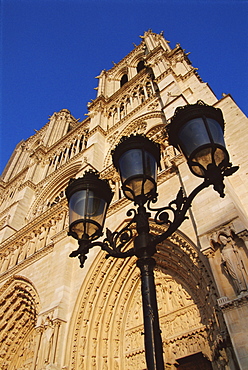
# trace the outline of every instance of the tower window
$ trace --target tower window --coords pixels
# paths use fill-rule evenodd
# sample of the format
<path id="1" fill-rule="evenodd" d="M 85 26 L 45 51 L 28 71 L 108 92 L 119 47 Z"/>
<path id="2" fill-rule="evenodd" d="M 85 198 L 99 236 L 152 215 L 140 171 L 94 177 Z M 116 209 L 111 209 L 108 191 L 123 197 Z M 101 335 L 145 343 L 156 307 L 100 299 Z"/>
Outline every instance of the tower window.
<path id="1" fill-rule="evenodd" d="M 121 88 L 124 84 L 128 82 L 128 78 L 127 74 L 124 74 L 121 79 L 120 82 L 120 86 Z"/>
<path id="2" fill-rule="evenodd" d="M 138 73 L 143 69 L 145 68 L 145 64 L 143 60 L 139 61 L 139 63 L 137 65 L 137 73 Z"/>

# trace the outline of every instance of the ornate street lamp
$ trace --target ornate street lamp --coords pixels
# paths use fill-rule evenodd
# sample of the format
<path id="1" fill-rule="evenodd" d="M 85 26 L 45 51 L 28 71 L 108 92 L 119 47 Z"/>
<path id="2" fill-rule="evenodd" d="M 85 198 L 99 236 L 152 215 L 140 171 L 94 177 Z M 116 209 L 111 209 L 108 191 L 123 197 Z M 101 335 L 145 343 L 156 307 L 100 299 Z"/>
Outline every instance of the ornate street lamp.
<path id="1" fill-rule="evenodd" d="M 184 196 L 182 189 L 180 189 L 175 200 L 171 201 L 168 206 L 157 209 L 152 208 L 151 204 L 157 200 L 157 186 L 156 181 L 157 171 L 160 161 L 160 146 L 142 135 L 133 135 L 123 138 L 112 153 L 113 163 L 119 173 L 122 184 L 122 189 L 126 198 L 133 201 L 137 208 L 129 210 L 127 215 L 132 218 L 126 226 L 118 232 L 112 232 L 107 229 L 106 237 L 103 241 L 95 240 L 101 236 L 107 210 L 112 198 L 112 193 L 110 187 L 106 181 L 100 179 L 97 172 L 90 171 L 85 173 L 84 177 L 71 181 L 66 190 L 70 212 L 70 219 L 69 234 L 78 240 L 79 248 L 71 253 L 71 257 L 79 256 L 82 268 L 89 249 L 95 246 L 99 246 L 111 256 L 116 258 L 137 257 L 137 264 L 141 272 L 141 286 L 143 307 L 146 361 L 148 370 L 164 370 L 163 349 L 159 323 L 154 274 L 155 260 L 153 256 L 156 251 L 156 246 L 173 234 L 186 218 L 186 213 L 196 195 L 203 189 L 212 185 L 222 198 L 224 194 L 224 176 L 229 176 L 236 171 L 239 167 L 232 167 L 224 141 L 224 122 L 221 110 L 199 102 L 195 104 L 177 108 L 168 128 L 169 140 L 170 144 L 181 150 L 187 159 L 190 170 L 197 176 L 205 178 L 203 183 L 196 187 L 188 197 Z M 166 225 L 166 231 L 159 235 L 150 234 L 149 218 L 152 214 L 145 209 L 146 202 L 149 211 L 155 211 L 154 220 L 157 224 Z M 133 247 L 124 252 L 122 250 L 129 241 L 133 241 Z M 130 226 L 135 223 L 135 228 Z"/>
<path id="2" fill-rule="evenodd" d="M 99 174 L 89 169 L 82 178 L 75 179 L 71 179 L 67 188 L 66 189 L 66 195 L 69 202 L 69 230 L 68 234 L 78 240 L 79 246 L 78 250 L 71 253 L 70 256 L 73 257 L 78 255 L 80 259 L 82 268 L 91 243 L 102 235 L 102 231 L 108 207 L 112 199 L 113 194 L 107 181 L 99 179 Z"/>
<path id="3" fill-rule="evenodd" d="M 106 215 L 107 209 L 112 199 L 113 195 L 107 181 L 99 179 L 99 175 L 92 171 L 85 172 L 84 178 L 71 179 L 69 185 L 66 190 L 66 195 L 69 200 L 69 235 L 70 235 L 79 240 L 86 238 L 92 241 L 96 239 L 102 235 L 102 230 Z"/>

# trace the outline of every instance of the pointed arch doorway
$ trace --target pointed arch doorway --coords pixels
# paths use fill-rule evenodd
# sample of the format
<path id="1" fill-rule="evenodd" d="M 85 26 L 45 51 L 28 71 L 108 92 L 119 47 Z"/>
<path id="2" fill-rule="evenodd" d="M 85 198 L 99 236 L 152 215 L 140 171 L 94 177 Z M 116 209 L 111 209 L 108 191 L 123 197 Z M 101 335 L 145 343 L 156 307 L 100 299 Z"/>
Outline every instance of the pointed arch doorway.
<path id="1" fill-rule="evenodd" d="M 135 258 L 119 259 L 110 258 L 106 260 L 104 251 L 99 253 L 89 268 L 75 307 L 68 344 L 74 343 L 68 356 L 69 370 L 89 369 L 96 370 L 141 370 L 146 369 L 144 346 L 142 309 L 139 272 Z M 163 343 L 165 361 L 170 369 L 177 369 L 179 364 L 183 370 L 185 366 L 194 366 L 194 362 L 187 364 L 187 358 L 194 359 L 196 354 L 201 353 L 207 366 L 218 357 L 217 337 L 220 338 L 223 327 L 217 311 L 216 300 L 216 293 L 204 257 L 188 239 L 178 232 L 165 242 L 159 245 L 156 256 L 157 264 L 155 275 L 160 321 Z M 153 233 L 159 232 L 158 226 L 152 225 Z"/>
<path id="2" fill-rule="evenodd" d="M 178 364 L 177 370 L 200 370 L 198 369 L 205 370 L 211 370 L 213 369 L 210 361 L 205 357 L 204 357 L 202 353 L 196 353 L 198 354 L 191 355 L 181 359 L 177 360 Z"/>

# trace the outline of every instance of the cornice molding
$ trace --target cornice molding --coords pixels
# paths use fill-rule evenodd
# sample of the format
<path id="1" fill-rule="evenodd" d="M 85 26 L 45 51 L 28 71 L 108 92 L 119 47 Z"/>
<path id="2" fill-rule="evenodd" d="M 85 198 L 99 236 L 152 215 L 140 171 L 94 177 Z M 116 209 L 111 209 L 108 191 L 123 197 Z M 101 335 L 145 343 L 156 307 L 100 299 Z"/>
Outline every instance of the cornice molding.
<path id="1" fill-rule="evenodd" d="M 166 77 L 171 74 L 175 79 L 176 81 L 177 76 L 173 69 L 171 68 L 173 67 L 168 67 L 168 68 L 157 77 L 156 76 L 155 82 L 158 84 L 160 82 Z"/>
<path id="2" fill-rule="evenodd" d="M 8 183 L 4 181 L 1 179 L 0 180 L 0 188 L 1 190 L 5 190 L 8 184 Z"/>
<path id="3" fill-rule="evenodd" d="M 127 199 L 123 197 L 123 198 L 120 199 L 111 204 L 109 208 L 107 213 L 107 217 L 111 216 L 112 215 L 122 209 L 130 203 L 131 205 L 131 202 Z"/>
<path id="4" fill-rule="evenodd" d="M 21 180 L 21 177 L 25 178 L 27 172 L 29 168 L 28 164 L 27 166 L 26 166 L 12 178 L 10 179 L 6 182 L 4 182 L 5 186 L 5 190 L 8 186 L 9 187 L 13 185 L 14 186 L 16 182 L 18 185 Z"/>
<path id="5" fill-rule="evenodd" d="M 107 136 L 107 132 L 99 125 L 95 126 L 90 132 L 89 130 L 88 137 L 88 138 L 94 135 L 97 131 L 101 133 L 103 136 Z"/>
<path id="6" fill-rule="evenodd" d="M 231 311 L 231 310 L 244 306 L 248 306 L 248 292 L 244 292 L 241 294 L 236 298 L 231 300 L 228 299 L 228 297 L 222 297 L 217 300 L 219 306 L 223 312 Z"/>
<path id="7" fill-rule="evenodd" d="M 132 92 L 129 90 L 133 90 L 138 82 L 140 83 L 142 82 L 138 80 L 141 80 L 149 76 L 146 70 L 144 69 L 142 70 L 134 76 L 121 87 L 111 95 L 108 97 L 106 103 L 108 103 L 108 105 L 110 105 L 117 101 L 118 99 L 121 100 L 120 95 L 121 97 L 124 95 L 128 95 Z"/>
<path id="8" fill-rule="evenodd" d="M 32 182 L 33 181 L 28 180 L 26 181 L 19 186 L 18 190 L 20 191 L 24 189 L 26 187 L 28 187 L 33 190 L 36 191 L 37 187 L 37 185 Z"/>
<path id="9" fill-rule="evenodd" d="M 219 224 L 212 229 L 207 232 L 207 233 L 200 234 L 199 237 L 207 236 L 209 239 L 214 238 L 214 235 L 221 231 L 225 230 L 229 230 L 233 229 L 235 232 L 235 226 L 234 228 L 233 222 L 238 219 L 238 216 L 236 216 L 226 220 L 226 222 L 222 223 Z M 203 249 L 202 251 L 203 253 L 205 249 Z"/>
<path id="10" fill-rule="evenodd" d="M 157 181 L 157 186 L 161 185 L 163 183 L 168 180 L 172 177 L 176 175 L 177 171 L 176 167 L 172 165 L 172 166 L 162 171 L 158 174 Z"/>
<path id="11" fill-rule="evenodd" d="M 165 340 L 165 344 L 167 345 L 183 340 L 191 339 L 195 337 L 193 336 L 200 333 L 202 334 L 206 334 L 204 335 L 207 336 L 208 328 L 204 325 L 200 326 L 199 327 L 192 330 L 188 331 L 176 336 L 173 336 Z"/>

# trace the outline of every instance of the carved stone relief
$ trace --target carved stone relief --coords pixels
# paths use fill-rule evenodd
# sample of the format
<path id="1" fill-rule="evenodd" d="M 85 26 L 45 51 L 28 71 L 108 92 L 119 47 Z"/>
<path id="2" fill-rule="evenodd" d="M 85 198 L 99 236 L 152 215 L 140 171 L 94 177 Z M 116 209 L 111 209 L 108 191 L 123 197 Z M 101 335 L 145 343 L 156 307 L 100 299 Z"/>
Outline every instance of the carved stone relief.
<path id="1" fill-rule="evenodd" d="M 213 235 L 211 241 L 215 251 L 215 255 L 219 262 L 220 268 L 222 272 L 226 277 L 229 283 L 232 287 L 237 296 L 243 292 L 247 292 L 248 288 L 248 253 L 247 248 L 244 241 L 230 229 L 226 228 Z"/>
<path id="2" fill-rule="evenodd" d="M 205 328 L 201 321 L 200 313 L 188 292 L 183 288 L 181 284 L 177 282 L 171 277 L 165 274 L 161 271 L 156 271 L 155 275 L 160 323 L 166 360 L 172 363 L 176 362 L 176 358 L 186 356 L 194 352 L 195 350 L 199 351 L 206 350 L 207 343 L 206 338 Z M 136 291 L 127 315 L 125 335 L 125 368 L 132 369 L 141 369 L 145 368 L 144 359 L 144 349 L 143 324 L 141 296 L 139 287 Z M 195 332 L 203 332 L 205 335 L 198 335 L 196 341 L 195 336 Z"/>

